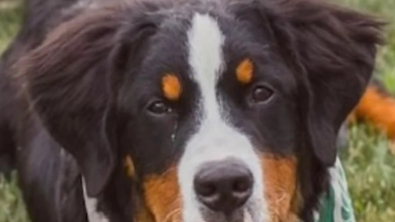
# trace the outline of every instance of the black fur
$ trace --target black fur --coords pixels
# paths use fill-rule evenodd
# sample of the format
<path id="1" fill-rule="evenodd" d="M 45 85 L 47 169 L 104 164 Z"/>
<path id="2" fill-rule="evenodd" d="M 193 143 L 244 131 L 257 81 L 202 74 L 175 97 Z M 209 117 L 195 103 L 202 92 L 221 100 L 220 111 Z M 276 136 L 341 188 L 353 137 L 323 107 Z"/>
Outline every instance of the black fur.
<path id="1" fill-rule="evenodd" d="M 298 186 L 302 194 L 303 201 L 299 214 L 302 221 L 313 221 L 312 213 L 318 203 L 318 199 L 328 186 L 327 168 L 334 163 L 336 155 L 336 137 L 341 124 L 358 101 L 370 79 L 374 65 L 376 43 L 381 43 L 381 22 L 363 14 L 315 0 L 265 0 L 173 1 L 114 3 L 96 8 L 65 11 L 73 5 L 72 1 L 54 1 L 30 0 L 24 27 L 10 49 L 3 57 L 0 79 L 0 159 L 10 159 L 11 165 L 16 161 L 25 200 L 33 221 L 87 221 L 83 203 L 80 173 L 84 176 L 90 196 L 99 197 L 100 209 L 113 221 L 129 221 L 136 212 L 136 203 L 141 204 L 142 180 L 147 175 L 164 171 L 182 155 L 184 146 L 196 122 L 194 114 L 198 93 L 195 85 L 188 75 L 189 68 L 185 59 L 185 41 L 192 14 L 197 11 L 206 12 L 217 18 L 222 30 L 228 38 L 224 48 L 227 67 L 219 84 L 235 125 L 251 136 L 262 150 L 280 155 L 295 154 L 298 160 Z M 245 101 L 244 95 L 248 94 L 250 87 L 240 88 L 232 77 L 236 65 L 243 57 L 252 57 L 256 65 L 256 81 L 270 83 L 277 95 L 269 105 L 251 108 Z M 169 102 L 177 115 L 153 116 L 147 112 L 146 105 L 154 98 L 160 97 L 160 73 L 177 72 L 186 90 L 178 102 Z M 136 180 L 129 180 L 123 172 L 122 157 L 130 154 L 135 160 Z M 176 142 L 170 141 L 174 133 Z"/>

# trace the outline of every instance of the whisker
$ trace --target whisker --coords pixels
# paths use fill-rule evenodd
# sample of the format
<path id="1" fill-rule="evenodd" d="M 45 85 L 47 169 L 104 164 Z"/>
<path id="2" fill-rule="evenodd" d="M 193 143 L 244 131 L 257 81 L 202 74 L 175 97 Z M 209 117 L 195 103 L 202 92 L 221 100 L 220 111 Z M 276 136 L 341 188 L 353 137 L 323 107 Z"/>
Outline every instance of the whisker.
<path id="1" fill-rule="evenodd" d="M 170 212 L 164 219 L 163 221 L 162 219 L 162 222 L 166 222 L 170 219 L 175 215 L 178 213 L 181 213 L 181 208 L 176 208 L 176 209 Z"/>

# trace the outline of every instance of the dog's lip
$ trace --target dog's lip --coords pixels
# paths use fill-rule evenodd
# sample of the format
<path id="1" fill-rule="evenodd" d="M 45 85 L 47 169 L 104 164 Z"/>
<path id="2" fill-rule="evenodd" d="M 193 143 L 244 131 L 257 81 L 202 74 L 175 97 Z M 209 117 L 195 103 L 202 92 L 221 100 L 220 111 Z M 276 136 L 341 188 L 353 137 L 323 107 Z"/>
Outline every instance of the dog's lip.
<path id="1" fill-rule="evenodd" d="M 252 218 L 250 214 L 246 209 L 247 208 L 240 208 L 240 209 L 227 215 L 221 212 L 216 212 L 206 209 L 202 209 L 201 211 L 203 218 L 204 222 L 252 222 Z"/>

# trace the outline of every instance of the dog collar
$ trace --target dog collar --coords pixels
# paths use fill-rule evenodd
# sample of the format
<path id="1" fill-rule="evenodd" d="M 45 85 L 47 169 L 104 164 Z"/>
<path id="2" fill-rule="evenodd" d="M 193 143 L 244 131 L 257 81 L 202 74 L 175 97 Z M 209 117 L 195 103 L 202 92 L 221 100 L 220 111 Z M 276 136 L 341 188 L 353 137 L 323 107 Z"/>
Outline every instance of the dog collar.
<path id="1" fill-rule="evenodd" d="M 330 185 L 328 191 L 322 196 L 321 203 L 319 211 L 316 212 L 315 217 L 315 222 L 356 222 L 350 196 L 348 191 L 348 187 L 346 177 L 341 163 L 338 157 L 334 166 L 329 169 L 330 179 Z"/>

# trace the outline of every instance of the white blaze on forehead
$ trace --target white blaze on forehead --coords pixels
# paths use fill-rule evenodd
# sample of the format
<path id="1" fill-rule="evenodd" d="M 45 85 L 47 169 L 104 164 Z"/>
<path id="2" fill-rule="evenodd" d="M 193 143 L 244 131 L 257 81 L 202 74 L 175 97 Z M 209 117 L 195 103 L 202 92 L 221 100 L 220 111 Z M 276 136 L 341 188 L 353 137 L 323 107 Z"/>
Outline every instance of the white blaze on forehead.
<path id="1" fill-rule="evenodd" d="M 216 85 L 223 62 L 222 48 L 224 41 L 224 37 L 221 32 L 217 22 L 212 17 L 205 15 L 196 14 L 192 21 L 192 27 L 188 34 L 189 52 L 189 62 L 192 69 L 194 79 L 199 85 L 202 97 L 201 100 L 204 111 L 205 118 L 215 119 L 219 119 L 219 111 L 216 99 L 215 85 Z"/>
<path id="2" fill-rule="evenodd" d="M 223 46 L 225 41 L 225 37 L 215 19 L 208 15 L 195 14 L 192 20 L 191 27 L 187 34 L 188 38 L 188 54 L 189 64 L 191 68 L 191 75 L 198 86 L 200 95 L 199 102 L 196 113 L 200 117 L 196 131 L 187 142 L 184 153 L 180 161 L 178 175 L 183 203 L 183 222 L 203 222 L 199 209 L 200 205 L 196 198 L 193 187 L 194 178 L 199 169 L 204 163 L 229 158 L 235 158 L 240 160 L 246 164 L 253 174 L 255 183 L 253 189 L 252 197 L 248 204 L 248 212 L 253 212 L 251 216 L 256 221 L 265 222 L 266 208 L 265 202 L 263 199 L 263 190 L 262 175 L 259 158 L 256 154 L 252 145 L 247 137 L 234 127 L 229 124 L 224 117 L 226 113 L 219 99 L 217 89 L 217 84 L 221 73 L 224 68 L 225 64 L 223 60 Z"/>

